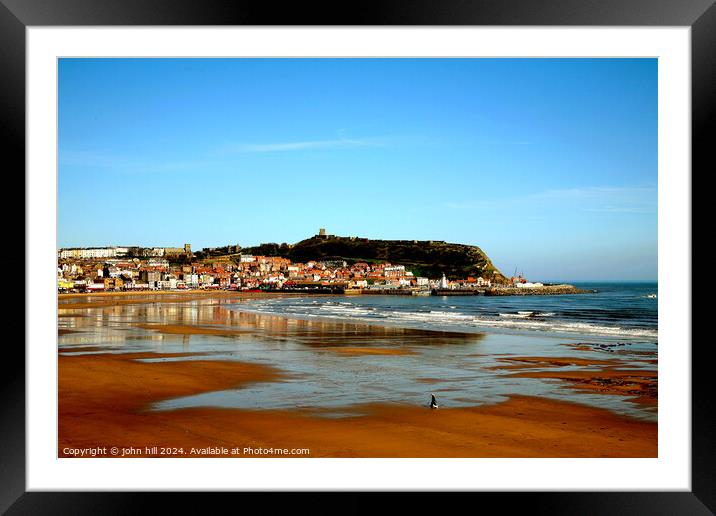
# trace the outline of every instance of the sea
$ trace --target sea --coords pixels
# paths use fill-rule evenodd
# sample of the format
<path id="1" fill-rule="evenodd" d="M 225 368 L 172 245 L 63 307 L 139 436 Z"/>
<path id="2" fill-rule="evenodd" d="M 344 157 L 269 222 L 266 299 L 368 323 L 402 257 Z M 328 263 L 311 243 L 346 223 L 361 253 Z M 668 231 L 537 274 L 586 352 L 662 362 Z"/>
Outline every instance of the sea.
<path id="1" fill-rule="evenodd" d="M 584 294 L 541 296 L 378 296 L 369 295 L 316 297 L 316 296 L 255 299 L 240 303 L 240 310 L 301 319 L 349 320 L 355 322 L 411 328 L 450 331 L 505 333 L 534 333 L 568 337 L 579 336 L 586 339 L 615 338 L 656 343 L 658 332 L 658 283 L 612 282 L 571 282 L 575 286 L 589 292 Z"/>

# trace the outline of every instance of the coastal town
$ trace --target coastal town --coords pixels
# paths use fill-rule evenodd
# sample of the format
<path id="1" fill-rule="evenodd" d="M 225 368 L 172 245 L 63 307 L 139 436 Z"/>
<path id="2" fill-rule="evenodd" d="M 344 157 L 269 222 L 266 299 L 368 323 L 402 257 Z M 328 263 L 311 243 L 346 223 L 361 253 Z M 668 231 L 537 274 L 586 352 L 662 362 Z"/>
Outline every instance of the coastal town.
<path id="1" fill-rule="evenodd" d="M 349 264 L 344 260 L 309 261 L 305 263 L 293 263 L 284 257 L 258 256 L 238 253 L 217 258 L 198 259 L 191 251 L 191 245 L 187 244 L 182 248 L 152 248 L 118 247 L 61 249 L 58 253 L 57 286 L 59 292 L 78 292 L 205 289 L 240 290 L 349 290 L 362 289 L 380 291 L 388 289 L 427 291 L 439 288 L 450 289 L 492 286 L 489 279 L 468 277 L 462 280 L 433 279 L 415 276 L 403 266 L 389 263 L 370 263 L 360 262 Z"/>
<path id="2" fill-rule="evenodd" d="M 494 295 L 548 293 L 572 293 L 553 290 L 570 286 L 563 285 L 556 286 L 529 282 L 521 275 L 498 282 L 488 275 L 462 278 L 447 278 L 443 273 L 441 277 L 431 278 L 417 275 L 403 265 L 382 261 L 367 262 L 332 259 L 295 262 L 280 256 L 261 256 L 242 253 L 240 245 L 230 245 L 219 248 L 206 248 L 194 253 L 189 243 L 181 247 L 154 247 L 120 246 L 58 249 L 57 288 L 59 293 L 87 293 L 108 292 L 209 290 L 307 292 L 343 294 L 446 295 Z"/>

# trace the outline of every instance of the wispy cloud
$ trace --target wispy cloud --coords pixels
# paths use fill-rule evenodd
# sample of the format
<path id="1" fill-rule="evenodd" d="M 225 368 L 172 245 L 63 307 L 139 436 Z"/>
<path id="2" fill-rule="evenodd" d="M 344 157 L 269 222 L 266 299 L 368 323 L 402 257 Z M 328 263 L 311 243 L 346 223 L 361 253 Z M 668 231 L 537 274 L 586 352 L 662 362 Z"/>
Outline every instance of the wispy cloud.
<path id="1" fill-rule="evenodd" d="M 224 150 L 237 153 L 260 153 L 283 152 L 320 149 L 335 149 L 377 146 L 383 145 L 379 140 L 371 139 L 340 138 L 336 139 L 295 141 L 285 142 L 255 143 L 242 143 L 225 146 Z"/>
<path id="2" fill-rule="evenodd" d="M 446 202 L 444 206 L 450 209 L 463 210 L 509 208 L 518 205 L 532 205 L 536 207 L 542 207 L 558 205 L 569 205 L 580 211 L 608 213 L 652 213 L 656 211 L 657 205 L 657 191 L 655 186 L 639 186 L 609 187 L 594 186 L 576 188 L 554 189 L 500 198 L 496 198 Z"/>
<path id="3" fill-rule="evenodd" d="M 655 212 L 657 207 L 657 190 L 655 186 L 627 186 L 625 187 L 592 187 L 550 190 L 544 193 L 544 198 L 576 203 L 582 211 L 608 213 L 648 213 Z"/>

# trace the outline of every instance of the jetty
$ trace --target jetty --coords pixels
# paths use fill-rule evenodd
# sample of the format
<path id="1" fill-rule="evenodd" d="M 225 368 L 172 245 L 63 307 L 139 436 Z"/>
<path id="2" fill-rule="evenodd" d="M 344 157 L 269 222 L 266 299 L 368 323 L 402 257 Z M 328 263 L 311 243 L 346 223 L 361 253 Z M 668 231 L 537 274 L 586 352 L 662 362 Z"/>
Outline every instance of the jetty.
<path id="1" fill-rule="evenodd" d="M 511 296 L 546 295 L 584 294 L 595 292 L 591 290 L 580 289 L 572 285 L 566 284 L 561 284 L 557 285 L 546 285 L 531 287 L 518 287 L 514 286 L 502 287 L 492 287 L 485 290 L 484 295 L 489 296 Z"/>

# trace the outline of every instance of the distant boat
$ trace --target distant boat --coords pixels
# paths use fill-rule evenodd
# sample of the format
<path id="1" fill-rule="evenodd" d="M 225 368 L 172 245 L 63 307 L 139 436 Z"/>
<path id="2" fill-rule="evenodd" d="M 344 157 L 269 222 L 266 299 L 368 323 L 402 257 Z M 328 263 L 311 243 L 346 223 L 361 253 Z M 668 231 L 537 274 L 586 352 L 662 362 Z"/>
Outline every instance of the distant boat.
<path id="1" fill-rule="evenodd" d="M 645 297 L 652 299 L 656 299 L 657 298 L 657 294 L 649 294 Z"/>

